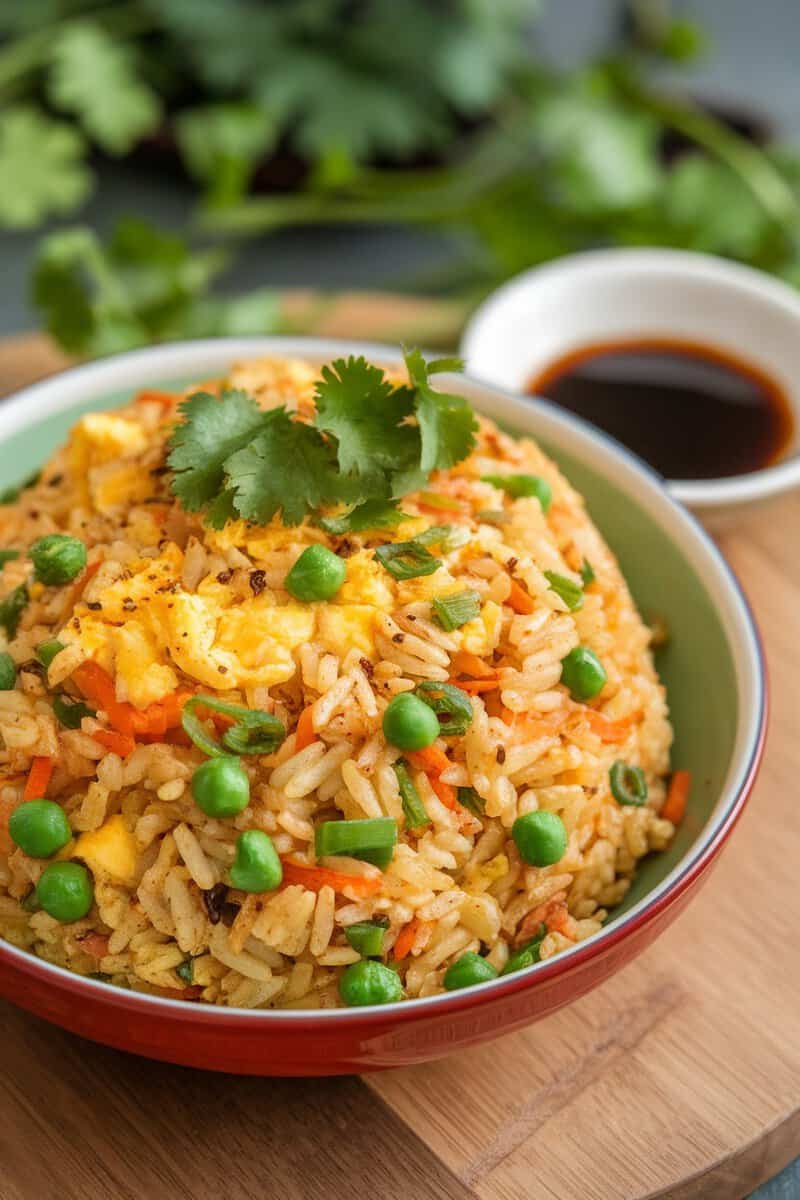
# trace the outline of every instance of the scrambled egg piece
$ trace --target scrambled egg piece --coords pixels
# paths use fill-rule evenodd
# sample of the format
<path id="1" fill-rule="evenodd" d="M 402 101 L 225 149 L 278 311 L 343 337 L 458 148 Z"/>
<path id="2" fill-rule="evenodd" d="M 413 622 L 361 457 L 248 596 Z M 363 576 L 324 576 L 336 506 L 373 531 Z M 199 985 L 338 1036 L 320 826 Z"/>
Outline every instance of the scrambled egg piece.
<path id="1" fill-rule="evenodd" d="M 373 550 L 360 550 L 346 560 L 347 574 L 346 580 L 334 598 L 333 603 L 342 605 L 359 604 L 368 604 L 385 611 L 390 611 L 395 603 L 391 575 L 375 560 Z"/>
<path id="2" fill-rule="evenodd" d="M 108 820 L 98 830 L 81 834 L 73 848 L 73 856 L 84 860 L 94 875 L 104 876 L 117 883 L 129 886 L 135 883 L 138 857 L 138 849 L 134 836 L 128 829 L 122 816 L 117 814 Z"/>
<path id="3" fill-rule="evenodd" d="M 110 413 L 91 413 L 83 416 L 73 429 L 69 440 L 67 454 L 70 470 L 82 493 L 83 502 L 92 504 L 98 511 L 105 513 L 111 508 L 145 498 L 151 487 L 151 481 L 131 459 L 143 452 L 147 444 L 147 436 L 144 429 L 135 421 Z"/>
<path id="4" fill-rule="evenodd" d="M 461 648 L 479 656 L 488 656 L 492 654 L 499 641 L 502 624 L 502 608 L 493 601 L 486 601 L 482 607 L 480 616 L 464 624 L 461 629 Z"/>

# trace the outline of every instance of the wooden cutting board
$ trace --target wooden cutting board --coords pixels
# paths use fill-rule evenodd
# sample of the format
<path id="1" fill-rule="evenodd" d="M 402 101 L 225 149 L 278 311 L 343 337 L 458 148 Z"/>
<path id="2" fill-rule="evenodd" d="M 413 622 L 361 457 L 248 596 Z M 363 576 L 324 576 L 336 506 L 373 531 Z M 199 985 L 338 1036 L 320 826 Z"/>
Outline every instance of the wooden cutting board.
<path id="1" fill-rule="evenodd" d="M 4 1200 L 149 1200 L 156 1195 L 212 1200 L 408 1197 L 456 1200 L 643 1200 L 650 1197 L 738 1200 L 800 1153 L 800 961 L 798 957 L 800 822 L 797 682 L 800 677 L 800 495 L 766 511 L 721 540 L 761 622 L 771 673 L 773 711 L 766 760 L 754 797 L 720 863 L 699 897 L 648 952 L 584 1000 L 524 1031 L 434 1064 L 354 1079 L 270 1080 L 217 1076 L 137 1059 L 72 1037 L 5 1004 L 0 1004 L 0 1196 Z M 413 312 L 383 298 L 378 319 L 375 301 L 352 299 L 325 311 L 325 331 L 376 337 L 404 336 Z M 65 361 L 45 338 L 30 336 L 0 344 L 0 393 L 56 369 Z"/>

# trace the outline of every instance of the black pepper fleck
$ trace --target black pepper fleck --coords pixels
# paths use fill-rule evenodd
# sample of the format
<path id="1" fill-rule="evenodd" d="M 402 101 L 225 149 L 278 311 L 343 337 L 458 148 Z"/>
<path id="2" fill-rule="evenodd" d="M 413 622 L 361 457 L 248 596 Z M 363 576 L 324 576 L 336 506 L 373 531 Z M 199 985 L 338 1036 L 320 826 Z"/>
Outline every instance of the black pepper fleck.
<path id="1" fill-rule="evenodd" d="M 504 746 L 498 745 L 496 749 L 496 759 L 497 763 L 501 765 L 505 762 L 506 758 L 506 751 Z"/>
<path id="2" fill-rule="evenodd" d="M 219 883 L 211 888 L 202 892 L 203 901 L 209 920 L 212 925 L 216 925 L 220 922 L 227 895 L 228 889 L 224 883 Z"/>
<path id="3" fill-rule="evenodd" d="M 266 575 L 264 570 L 257 569 L 250 572 L 249 577 L 249 585 L 255 597 L 265 590 L 266 586 Z"/>
<path id="4" fill-rule="evenodd" d="M 86 606 L 90 611 L 96 612 L 102 610 L 102 603 L 98 601 L 96 602 L 88 602 Z"/>
<path id="5" fill-rule="evenodd" d="M 228 584 L 232 578 L 234 573 L 233 569 L 229 568 L 218 573 L 216 577 L 218 582 L 223 585 Z"/>

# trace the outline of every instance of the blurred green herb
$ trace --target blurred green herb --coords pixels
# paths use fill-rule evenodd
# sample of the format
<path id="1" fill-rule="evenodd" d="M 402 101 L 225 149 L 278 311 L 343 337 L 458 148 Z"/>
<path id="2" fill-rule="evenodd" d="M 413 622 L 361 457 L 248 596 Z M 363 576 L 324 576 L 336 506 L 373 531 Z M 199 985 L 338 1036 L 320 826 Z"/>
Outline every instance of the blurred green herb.
<path id="1" fill-rule="evenodd" d="M 149 151 L 177 155 L 201 193 L 187 244 L 137 223 L 125 223 L 103 244 L 86 229 L 61 231 L 44 240 L 37 261 L 33 294 L 51 332 L 74 353 L 93 354 L 179 335 L 272 330 L 278 321 L 274 297 L 263 292 L 227 300 L 215 287 L 231 247 L 243 238 L 314 223 L 398 223 L 446 230 L 460 251 L 445 270 L 403 283 L 475 299 L 509 275 L 557 255 L 599 245 L 662 244 L 729 255 L 800 284 L 800 155 L 785 148 L 758 146 L 684 95 L 672 95 L 653 82 L 662 64 L 684 63 L 703 51 L 704 37 L 694 24 L 673 18 L 666 0 L 628 0 L 621 42 L 614 53 L 577 71 L 557 72 L 544 62 L 528 32 L 537 6 L 525 0 L 234 0 L 0 0 L 0 176 L 15 181 L 0 194 L 0 225 L 22 229 L 77 210 L 91 192 L 96 153 L 119 156 Z"/>

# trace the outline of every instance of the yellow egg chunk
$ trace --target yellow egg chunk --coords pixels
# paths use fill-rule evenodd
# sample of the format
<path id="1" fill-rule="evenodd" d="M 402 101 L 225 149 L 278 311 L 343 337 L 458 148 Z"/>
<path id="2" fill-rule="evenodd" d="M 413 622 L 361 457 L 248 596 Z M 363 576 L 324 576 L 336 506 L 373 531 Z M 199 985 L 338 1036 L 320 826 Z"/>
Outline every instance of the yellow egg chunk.
<path id="1" fill-rule="evenodd" d="M 91 469 L 111 462 L 140 454 L 145 448 L 148 440 L 142 425 L 111 413 L 90 413 L 83 416 L 72 430 L 67 449 L 67 463 L 85 502 L 90 500 L 89 474 Z"/>
<path id="2" fill-rule="evenodd" d="M 342 656 L 352 649 L 357 649 L 365 655 L 373 656 L 375 652 L 374 641 L 374 627 L 377 610 L 373 605 L 346 605 L 318 606 L 317 611 L 317 636 L 330 652 Z"/>
<path id="3" fill-rule="evenodd" d="M 347 576 L 342 586 L 333 598 L 333 604 L 369 604 L 385 611 L 391 611 L 395 603 L 392 576 L 375 560 L 373 551 L 361 550 L 346 560 Z"/>
<path id="4" fill-rule="evenodd" d="M 107 515 L 123 505 L 128 506 L 142 501 L 152 492 L 152 482 L 135 462 L 106 463 L 90 469 L 88 475 L 89 497 L 93 507 L 100 513 Z"/>
<path id="5" fill-rule="evenodd" d="M 232 686 L 259 685 L 267 686 L 290 679 L 296 670 L 293 652 L 313 637 L 315 622 L 314 610 L 308 606 L 290 605 L 276 606 L 263 602 L 262 596 L 225 611 L 220 618 L 215 646 L 230 654 L 236 683 Z M 226 686 L 217 681 L 217 688 Z"/>
<path id="6" fill-rule="evenodd" d="M 479 656 L 487 656 L 491 654 L 498 644 L 501 631 L 502 619 L 502 608 L 493 601 L 487 601 L 482 608 L 480 616 L 464 624 L 461 629 L 461 648 Z"/>
<path id="7" fill-rule="evenodd" d="M 128 829 L 122 816 L 115 815 L 96 831 L 81 834 L 74 847 L 73 857 L 83 860 L 95 876 L 104 876 L 119 884 L 130 885 L 135 882 L 138 857 L 138 848 L 134 836 Z"/>

